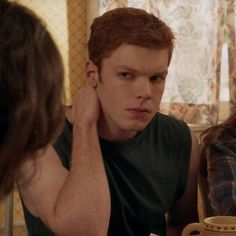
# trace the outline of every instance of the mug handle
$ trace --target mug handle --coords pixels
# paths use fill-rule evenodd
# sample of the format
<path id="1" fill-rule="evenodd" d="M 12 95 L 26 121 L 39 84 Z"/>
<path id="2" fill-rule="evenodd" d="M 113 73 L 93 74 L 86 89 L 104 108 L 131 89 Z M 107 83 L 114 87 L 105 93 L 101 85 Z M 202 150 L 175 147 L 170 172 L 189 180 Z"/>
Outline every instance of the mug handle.
<path id="1" fill-rule="evenodd" d="M 195 231 L 199 232 L 201 236 L 205 235 L 203 233 L 203 228 L 204 224 L 202 223 L 190 223 L 192 224 L 188 224 L 187 227 L 186 225 L 182 232 L 181 236 L 187 236 L 191 235 L 191 233 Z"/>

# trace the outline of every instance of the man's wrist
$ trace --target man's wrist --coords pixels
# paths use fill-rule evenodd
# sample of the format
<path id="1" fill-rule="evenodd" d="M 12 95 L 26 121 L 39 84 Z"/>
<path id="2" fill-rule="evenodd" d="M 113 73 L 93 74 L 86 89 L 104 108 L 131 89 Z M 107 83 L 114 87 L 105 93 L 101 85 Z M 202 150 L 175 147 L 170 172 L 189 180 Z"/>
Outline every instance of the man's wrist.
<path id="1" fill-rule="evenodd" d="M 79 121 L 74 123 L 73 126 L 73 136 L 77 134 L 81 134 L 80 135 L 84 133 L 90 133 L 95 131 L 97 134 L 97 124 L 96 122 L 92 122 L 87 120 L 81 120 Z"/>

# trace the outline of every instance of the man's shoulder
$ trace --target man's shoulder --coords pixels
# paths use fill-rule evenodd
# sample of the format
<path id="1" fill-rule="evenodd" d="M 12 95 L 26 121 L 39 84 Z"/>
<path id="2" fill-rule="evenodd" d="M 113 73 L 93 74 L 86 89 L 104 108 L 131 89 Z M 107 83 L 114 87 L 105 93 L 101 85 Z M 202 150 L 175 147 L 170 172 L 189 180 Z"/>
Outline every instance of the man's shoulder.
<path id="1" fill-rule="evenodd" d="M 169 115 L 161 113 L 157 113 L 154 118 L 153 121 L 154 124 L 158 124 L 158 126 L 165 128 L 171 127 L 174 128 L 174 127 L 182 129 L 189 129 L 186 123 L 182 120 L 181 120 Z"/>
<path id="2" fill-rule="evenodd" d="M 187 124 L 183 121 L 171 116 L 164 114 L 161 113 L 157 113 L 153 119 L 149 127 L 149 133 L 151 133 L 153 137 L 155 137 L 164 140 L 168 143 L 172 142 L 177 143 L 190 143 L 191 141 L 191 133 L 189 128 Z"/>

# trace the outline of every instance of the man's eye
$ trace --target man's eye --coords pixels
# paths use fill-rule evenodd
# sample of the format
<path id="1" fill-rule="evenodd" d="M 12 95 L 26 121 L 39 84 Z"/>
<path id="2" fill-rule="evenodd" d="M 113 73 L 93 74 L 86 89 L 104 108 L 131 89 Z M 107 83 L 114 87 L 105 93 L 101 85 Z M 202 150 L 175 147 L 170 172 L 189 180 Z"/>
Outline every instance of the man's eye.
<path id="1" fill-rule="evenodd" d="M 150 80 L 150 81 L 156 82 L 154 81 L 161 81 L 165 79 L 165 77 L 163 76 L 158 75 L 154 75 L 149 78 Z"/>
<path id="2" fill-rule="evenodd" d="M 127 72 L 121 72 L 118 74 L 120 78 L 127 79 L 133 79 L 134 77 L 131 73 Z"/>

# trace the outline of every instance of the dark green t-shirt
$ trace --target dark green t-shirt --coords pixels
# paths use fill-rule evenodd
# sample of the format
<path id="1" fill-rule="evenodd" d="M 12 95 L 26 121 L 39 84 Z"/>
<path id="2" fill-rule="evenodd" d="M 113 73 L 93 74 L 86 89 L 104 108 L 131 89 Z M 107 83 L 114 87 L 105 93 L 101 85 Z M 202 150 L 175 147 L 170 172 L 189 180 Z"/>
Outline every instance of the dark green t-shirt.
<path id="1" fill-rule="evenodd" d="M 147 236 L 151 233 L 162 235 L 166 235 L 166 226 L 165 215 L 172 207 L 175 202 L 184 192 L 186 185 L 189 166 L 191 147 L 191 137 L 189 129 L 185 123 L 174 118 L 158 113 L 145 129 L 132 139 L 124 142 L 111 142 L 100 138 L 100 143 L 109 184 L 111 196 L 111 215 L 108 236 Z M 70 157 L 72 141 L 72 127 L 68 121 L 62 134 L 58 139 L 54 146 L 64 166 L 69 169 Z M 31 236 L 49 236 L 54 234 L 48 232 L 48 234 L 41 230 L 46 229 L 39 218 L 34 217 L 27 211 L 25 216 L 29 231 Z"/>

